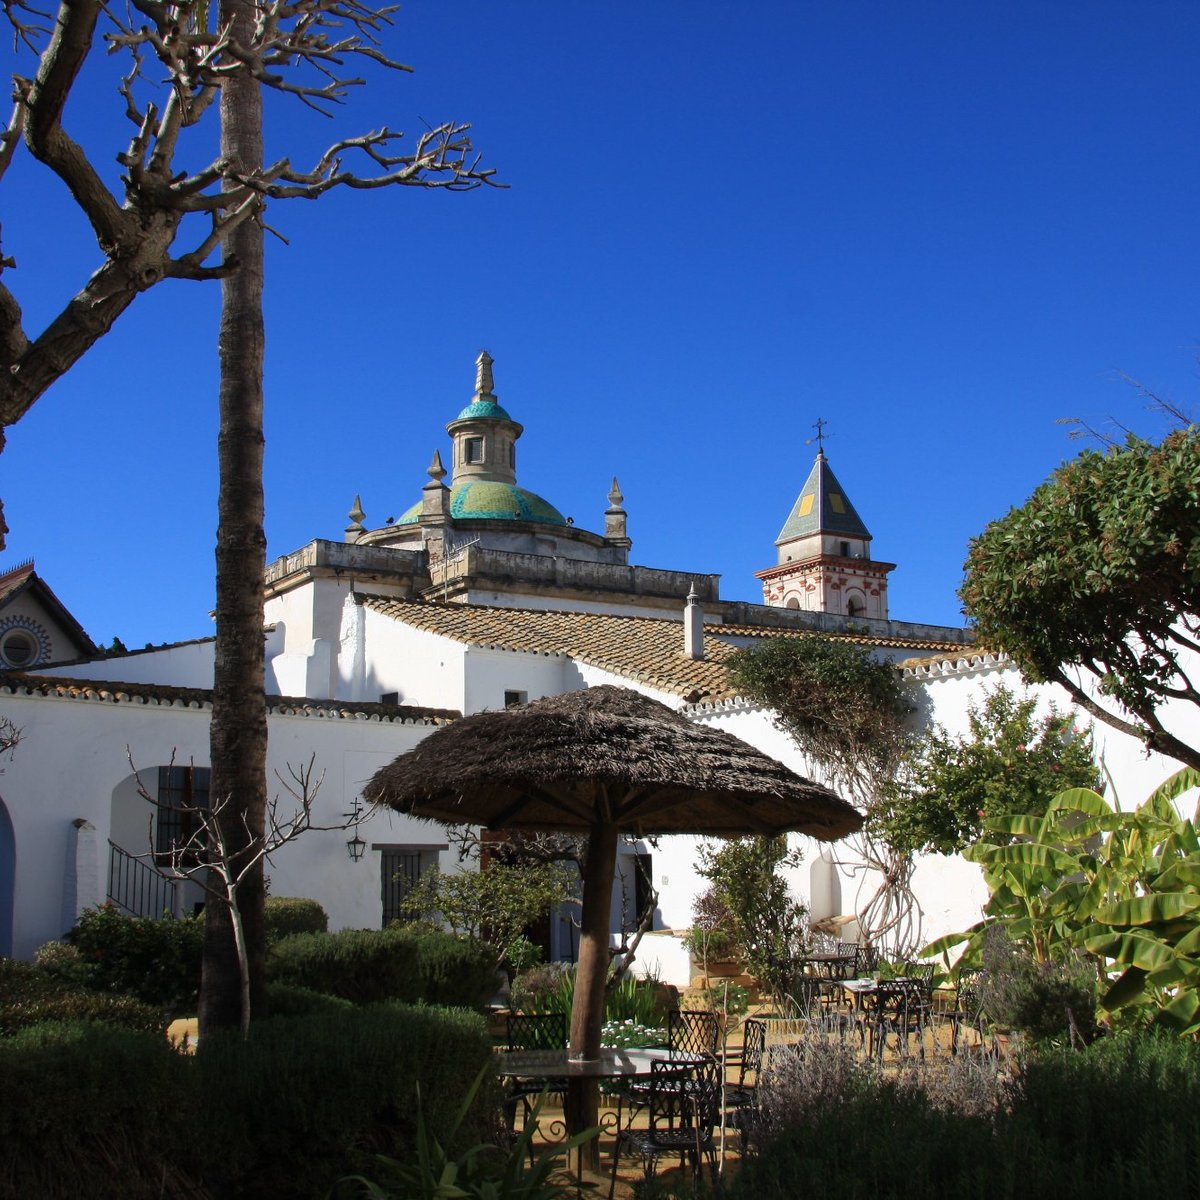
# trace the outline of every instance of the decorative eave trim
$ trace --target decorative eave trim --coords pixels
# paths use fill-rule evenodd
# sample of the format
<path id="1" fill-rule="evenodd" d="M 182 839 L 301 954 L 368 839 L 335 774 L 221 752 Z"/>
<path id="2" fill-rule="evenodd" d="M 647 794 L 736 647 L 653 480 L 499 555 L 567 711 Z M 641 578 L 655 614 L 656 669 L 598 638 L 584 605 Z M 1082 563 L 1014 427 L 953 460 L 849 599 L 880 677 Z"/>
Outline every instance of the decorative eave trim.
<path id="1" fill-rule="evenodd" d="M 909 660 L 900 665 L 904 675 L 917 680 L 939 677 L 958 676 L 984 671 L 994 671 L 1011 667 L 1012 663 L 1008 656 L 999 652 L 977 652 L 969 654 Z"/>
<path id="2" fill-rule="evenodd" d="M 142 705 L 212 711 L 212 690 L 206 689 L 84 680 L 10 673 L 0 676 L 0 695 L 39 697 L 58 700 Z M 459 711 L 365 702 L 350 702 L 267 695 L 267 712 L 277 715 L 333 720 L 374 721 L 384 723 L 445 725 L 461 717 Z"/>

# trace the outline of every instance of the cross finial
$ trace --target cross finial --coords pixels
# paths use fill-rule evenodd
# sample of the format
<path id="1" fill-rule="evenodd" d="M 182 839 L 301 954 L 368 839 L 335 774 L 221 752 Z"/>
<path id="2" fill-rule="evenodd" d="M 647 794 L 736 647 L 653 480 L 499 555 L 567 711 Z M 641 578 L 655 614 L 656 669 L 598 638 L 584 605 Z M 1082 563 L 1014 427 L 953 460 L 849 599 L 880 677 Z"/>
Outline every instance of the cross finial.
<path id="1" fill-rule="evenodd" d="M 823 455 L 823 443 L 827 435 L 824 432 L 824 428 L 829 423 L 822 418 L 818 417 L 813 426 L 816 430 L 816 434 L 814 438 L 807 439 L 808 445 L 815 441 L 818 446 L 818 452 Z"/>

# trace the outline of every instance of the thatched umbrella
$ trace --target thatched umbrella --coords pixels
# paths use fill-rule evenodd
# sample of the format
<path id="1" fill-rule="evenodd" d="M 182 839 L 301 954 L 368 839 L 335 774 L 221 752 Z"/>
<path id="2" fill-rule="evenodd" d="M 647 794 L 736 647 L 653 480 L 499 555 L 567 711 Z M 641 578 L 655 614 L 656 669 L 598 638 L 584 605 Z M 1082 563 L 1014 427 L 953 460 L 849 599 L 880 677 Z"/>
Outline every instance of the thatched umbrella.
<path id="1" fill-rule="evenodd" d="M 796 831 L 829 841 L 860 829 L 863 820 L 854 808 L 828 789 L 805 779 L 732 735 L 694 723 L 663 704 L 628 689 L 602 685 L 502 711 L 476 714 L 440 729 L 376 774 L 363 793 L 369 802 L 440 822 L 478 824 L 489 828 L 586 833 L 588 840 L 584 866 L 581 932 L 571 1024 L 571 1056 L 587 1059 L 599 1054 L 609 956 L 610 911 L 618 835 L 701 834 L 721 837 Z M 591 1123 L 595 1112 L 576 1112 L 576 1118 Z"/>

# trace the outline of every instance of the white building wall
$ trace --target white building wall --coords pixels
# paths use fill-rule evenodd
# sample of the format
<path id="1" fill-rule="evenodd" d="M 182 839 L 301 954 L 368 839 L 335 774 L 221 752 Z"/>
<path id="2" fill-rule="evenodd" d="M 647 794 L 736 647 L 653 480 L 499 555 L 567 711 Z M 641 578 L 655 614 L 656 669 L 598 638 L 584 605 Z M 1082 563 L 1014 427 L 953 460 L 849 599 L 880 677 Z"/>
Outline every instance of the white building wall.
<path id="1" fill-rule="evenodd" d="M 137 796 L 130 757 L 152 794 L 157 786 L 157 767 L 167 763 L 209 765 L 209 707 L 4 695 L 0 710 L 22 729 L 23 739 L 0 777 L 0 799 L 12 823 L 15 852 L 12 953 L 28 959 L 38 946 L 63 934 L 64 897 L 83 907 L 105 901 L 110 836 L 132 854 L 147 853 L 151 807 Z M 278 796 L 281 815 L 291 814 L 296 805 L 282 781 L 312 758 L 320 785 L 313 807 L 313 825 L 340 826 L 370 774 L 432 732 L 433 725 L 350 718 L 273 714 L 269 718 L 268 795 Z M 351 832 L 336 828 L 310 831 L 276 853 L 266 866 L 273 894 L 313 897 L 327 909 L 331 928 L 379 926 L 381 918 L 380 851 L 370 848 L 361 862 L 351 862 L 345 846 Z M 372 844 L 441 844 L 446 838 L 439 827 L 388 812 L 373 814 L 361 827 L 362 839 Z M 84 871 L 78 863 L 76 820 L 94 826 L 95 870 Z M 454 855 L 442 854 L 442 870 L 458 869 Z"/>
<path id="2" fill-rule="evenodd" d="M 397 692 L 399 704 L 450 709 L 466 713 L 464 665 L 467 647 L 448 638 L 418 630 L 380 614 L 369 608 L 364 608 L 364 632 L 366 657 L 362 688 L 364 695 L 355 699 L 378 701 L 381 695 Z M 339 694 L 339 698 L 350 699 L 348 695 Z"/>
<path id="3" fill-rule="evenodd" d="M 55 667 L 37 669 L 35 674 L 89 680 L 102 680 L 179 687 L 212 688 L 215 640 L 206 638 L 150 650 L 121 654 Z"/>

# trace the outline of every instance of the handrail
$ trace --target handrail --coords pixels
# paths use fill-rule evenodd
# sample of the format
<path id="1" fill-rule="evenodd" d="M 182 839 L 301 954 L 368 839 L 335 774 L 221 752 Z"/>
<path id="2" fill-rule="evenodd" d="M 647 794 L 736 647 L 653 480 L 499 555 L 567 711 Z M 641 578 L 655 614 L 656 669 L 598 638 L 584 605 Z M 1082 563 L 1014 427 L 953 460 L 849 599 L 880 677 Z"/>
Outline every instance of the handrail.
<path id="1" fill-rule="evenodd" d="M 144 859 L 130 854 L 110 839 L 109 879 L 107 897 L 116 906 L 132 916 L 159 918 L 166 916 L 173 917 L 177 914 L 177 881 L 165 875 Z"/>

